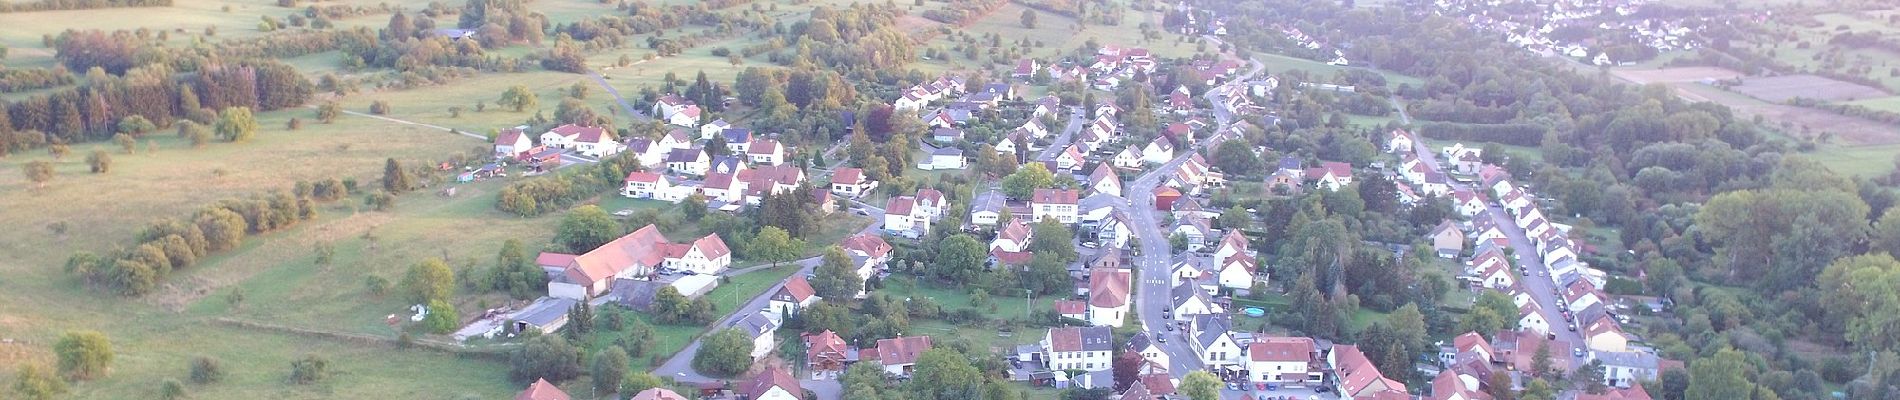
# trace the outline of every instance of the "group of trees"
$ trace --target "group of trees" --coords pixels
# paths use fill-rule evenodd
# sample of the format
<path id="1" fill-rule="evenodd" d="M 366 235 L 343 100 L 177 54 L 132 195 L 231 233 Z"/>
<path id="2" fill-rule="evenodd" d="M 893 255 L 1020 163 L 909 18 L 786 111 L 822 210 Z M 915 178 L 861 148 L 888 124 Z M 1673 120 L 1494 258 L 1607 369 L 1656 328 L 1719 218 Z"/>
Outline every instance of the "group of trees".
<path id="1" fill-rule="evenodd" d="M 127 7 L 168 7 L 173 5 L 173 0 L 38 0 L 27 2 L 11 2 L 0 4 L 0 13 L 13 13 L 47 11 L 92 9 Z"/>
<path id="2" fill-rule="evenodd" d="M 175 270 L 186 268 L 215 253 L 234 248 L 248 235 L 279 230 L 316 217 L 316 204 L 341 198 L 345 183 L 331 179 L 314 184 L 301 183 L 295 191 L 277 191 L 267 195 L 244 199 L 227 199 L 207 206 L 187 218 L 165 218 L 150 223 L 140 232 L 137 245 L 102 255 L 85 251 L 77 252 L 68 259 L 65 269 L 92 286 L 128 296 L 143 295 L 155 289 L 157 284 Z"/>
<path id="3" fill-rule="evenodd" d="M 247 125 L 231 125 L 226 122 L 236 110 L 267 111 L 302 105 L 311 94 L 310 83 L 291 67 L 275 62 L 263 61 L 217 67 L 206 67 L 177 79 L 165 65 L 144 66 L 127 73 L 124 77 L 110 75 L 97 69 L 89 72 L 86 85 L 27 98 L 5 105 L 7 110 L 0 126 L 0 141 L 9 142 L 0 148 L 25 149 L 51 144 L 107 139 L 121 132 L 119 123 L 135 115 L 159 127 L 168 127 L 182 118 L 206 126 L 215 125 L 242 128 Z M 254 124 L 248 129 L 220 130 L 226 139 L 236 139 L 255 131 Z"/>

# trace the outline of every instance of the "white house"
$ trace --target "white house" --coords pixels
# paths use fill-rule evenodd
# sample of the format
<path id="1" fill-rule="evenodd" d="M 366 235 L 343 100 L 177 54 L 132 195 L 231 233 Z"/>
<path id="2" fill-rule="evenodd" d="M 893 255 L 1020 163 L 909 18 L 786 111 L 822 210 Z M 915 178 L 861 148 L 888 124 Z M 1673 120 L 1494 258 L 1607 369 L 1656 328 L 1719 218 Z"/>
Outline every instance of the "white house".
<path id="1" fill-rule="evenodd" d="M 649 225 L 570 259 L 549 281 L 548 290 L 551 297 L 583 300 L 604 294 L 615 279 L 650 275 L 661 267 L 680 269 L 714 275 L 727 267 L 731 260 L 731 252 L 717 234 L 711 234 L 689 243 L 670 243 L 654 225 Z"/>
<path id="2" fill-rule="evenodd" d="M 708 140 L 718 135 L 725 130 L 733 127 L 731 124 L 723 119 L 718 119 L 714 121 L 698 127 L 699 139 L 704 140 Z"/>
<path id="3" fill-rule="evenodd" d="M 1231 331 L 1231 315 L 1210 314 L 1194 316 L 1186 333 L 1191 339 L 1189 345 L 1205 366 L 1214 367 L 1239 364 L 1245 357 L 1243 350 L 1235 339 Z"/>
<path id="4" fill-rule="evenodd" d="M 726 173 L 713 173 L 707 174 L 699 189 L 701 193 L 709 201 L 715 201 L 727 203 L 742 203 L 745 199 L 745 195 L 749 188 L 749 182 L 738 178 L 736 174 Z"/>
<path id="5" fill-rule="evenodd" d="M 820 299 L 803 275 L 795 275 L 778 288 L 773 295 L 769 297 L 766 315 L 777 323 L 783 323 L 780 317 L 796 315 Z"/>
<path id="6" fill-rule="evenodd" d="M 1044 359 L 1045 367 L 1054 370 L 1066 370 L 1075 369 L 1087 371 L 1101 371 L 1110 369 L 1114 348 L 1111 328 L 1104 326 L 1064 327 L 1050 329 L 1039 345 L 1045 354 Z"/>
<path id="7" fill-rule="evenodd" d="M 1089 187 L 1097 193 L 1106 194 L 1119 197 L 1122 196 L 1122 188 L 1123 184 L 1121 180 L 1111 167 L 1106 164 L 1099 164 L 1095 170 L 1089 175 Z"/>
<path id="8" fill-rule="evenodd" d="M 1520 330 L 1535 332 L 1539 334 L 1547 334 L 1550 330 L 1550 324 L 1544 317 L 1540 307 L 1535 301 L 1526 301 L 1520 307 L 1520 316 L 1518 325 Z"/>
<path id="9" fill-rule="evenodd" d="M 1003 195 L 995 190 L 991 190 L 976 195 L 971 204 L 970 223 L 976 226 L 994 227 L 999 223 L 1002 213 L 1006 211 L 1006 204 Z"/>
<path id="10" fill-rule="evenodd" d="M 675 112 L 665 117 L 666 122 L 671 125 L 693 128 L 698 126 L 702 111 L 698 105 L 689 104 L 679 108 L 677 112 Z"/>
<path id="11" fill-rule="evenodd" d="M 623 145 L 617 142 L 610 131 L 600 127 L 592 127 L 566 124 L 557 127 L 541 135 L 542 142 L 546 146 L 573 150 L 577 153 L 591 157 L 602 157 L 616 154 L 622 150 Z"/>
<path id="12" fill-rule="evenodd" d="M 1179 274 L 1186 271 L 1177 270 L 1176 281 L 1171 292 L 1173 303 L 1172 314 L 1174 318 L 1188 318 L 1192 316 L 1214 314 L 1218 314 L 1221 309 L 1198 283 L 1192 280 L 1184 279 Z"/>
<path id="13" fill-rule="evenodd" d="M 1322 162 L 1320 167 L 1311 168 L 1306 171 L 1306 179 L 1314 182 L 1315 186 L 1332 191 L 1336 191 L 1352 183 L 1352 165 L 1342 162 Z"/>
<path id="14" fill-rule="evenodd" d="M 875 363 L 881 366 L 886 374 L 903 377 L 910 376 L 917 361 L 921 354 L 933 348 L 934 344 L 930 336 L 907 336 L 877 340 L 876 347 L 860 351 L 861 362 Z"/>
<path id="15" fill-rule="evenodd" d="M 1257 339 L 1247 347 L 1248 353 L 1248 371 L 1251 382 L 1280 383 L 1318 383 L 1321 379 L 1321 370 L 1312 367 L 1318 364 L 1319 354 L 1316 343 L 1312 338 L 1302 337 L 1268 337 Z"/>
<path id="16" fill-rule="evenodd" d="M 1075 190 L 1059 189 L 1035 189 L 1029 203 L 1032 213 L 1031 218 L 1035 221 L 1041 221 L 1045 218 L 1052 218 L 1061 224 L 1073 224 L 1077 222 L 1078 204 L 1078 194 Z"/>
<path id="17" fill-rule="evenodd" d="M 693 187 L 675 185 L 670 177 L 646 171 L 636 171 L 630 173 L 626 178 L 621 192 L 622 196 L 639 199 L 648 199 L 672 202 L 678 202 L 693 194 Z"/>
<path id="18" fill-rule="evenodd" d="M 534 146 L 532 139 L 522 130 L 526 127 L 516 127 L 501 130 L 497 135 L 494 144 L 494 153 L 496 158 L 513 158 L 532 150 Z"/>
<path id="19" fill-rule="evenodd" d="M 784 148 L 780 143 L 775 140 L 769 139 L 759 139 L 753 141 L 744 151 L 749 162 L 758 165 L 778 165 L 784 162 L 786 157 L 786 153 Z"/>
<path id="20" fill-rule="evenodd" d="M 705 176 L 710 168 L 710 158 L 704 150 L 696 148 L 688 148 L 686 149 L 676 149 L 668 153 L 665 162 L 667 169 L 671 172 L 679 174 Z"/>
<path id="21" fill-rule="evenodd" d="M 929 219 L 920 215 L 915 209 L 915 198 L 911 196 L 894 196 L 888 202 L 885 209 L 883 229 L 912 238 L 921 237 L 928 229 Z"/>
<path id="22" fill-rule="evenodd" d="M 1396 129 L 1390 132 L 1385 151 L 1389 152 L 1398 153 L 1406 153 L 1413 152 L 1415 148 L 1416 139 L 1413 134 L 1402 129 Z"/>
<path id="23" fill-rule="evenodd" d="M 798 380 L 785 370 L 777 366 L 768 366 L 766 370 L 742 386 L 739 391 L 751 400 L 802 400 L 805 390 L 801 388 Z"/>
<path id="24" fill-rule="evenodd" d="M 1256 280 L 1257 261 L 1254 257 L 1243 254 L 1239 254 L 1220 261 L 1217 277 L 1219 286 L 1230 289 L 1251 289 L 1253 284 Z"/>
<path id="25" fill-rule="evenodd" d="M 729 327 L 739 329 L 752 339 L 752 346 L 750 350 L 750 356 L 753 361 L 760 360 L 772 350 L 775 344 L 774 332 L 780 325 L 764 312 L 751 314 L 739 320 L 733 322 Z"/>
<path id="26" fill-rule="evenodd" d="M 1174 143 L 1164 136 L 1157 136 L 1155 139 L 1142 148 L 1141 153 L 1143 158 L 1142 161 L 1149 163 L 1166 163 L 1174 158 Z"/>
<path id="27" fill-rule="evenodd" d="M 1248 255 L 1248 251 L 1249 243 L 1244 235 L 1237 229 L 1229 229 L 1222 237 L 1217 245 L 1211 257 L 1215 260 L 1225 260 L 1236 255 Z"/>
<path id="28" fill-rule="evenodd" d="M 1080 144 L 1071 144 L 1055 156 L 1054 162 L 1056 171 L 1074 171 L 1083 165 L 1086 161 L 1083 150 L 1080 148 Z"/>
<path id="29" fill-rule="evenodd" d="M 1115 154 L 1110 163 L 1119 168 L 1137 169 L 1143 166 L 1146 159 L 1144 154 L 1135 146 L 1130 146 Z"/>
<path id="30" fill-rule="evenodd" d="M 967 161 L 963 154 L 962 150 L 954 147 L 944 147 L 933 151 L 928 159 L 919 163 L 918 168 L 924 170 L 958 170 L 966 168 Z"/>
<path id="31" fill-rule="evenodd" d="M 1088 315 L 1090 324 L 1096 326 L 1122 327 L 1127 316 L 1130 304 L 1131 277 L 1130 270 L 1098 267 L 1091 269 L 1089 274 L 1090 284 Z"/>
<path id="32" fill-rule="evenodd" d="M 1139 354 L 1148 362 L 1153 362 L 1159 365 L 1172 365 L 1169 363 L 1170 357 L 1154 340 L 1150 338 L 1148 333 L 1144 332 L 1137 334 L 1130 338 L 1127 351 Z M 1155 333 L 1155 335 L 1160 335 L 1164 333 Z"/>
<path id="33" fill-rule="evenodd" d="M 843 196 L 854 198 L 867 194 L 878 186 L 878 182 L 870 179 L 864 175 L 862 169 L 849 167 L 841 167 L 833 171 L 830 191 Z"/>

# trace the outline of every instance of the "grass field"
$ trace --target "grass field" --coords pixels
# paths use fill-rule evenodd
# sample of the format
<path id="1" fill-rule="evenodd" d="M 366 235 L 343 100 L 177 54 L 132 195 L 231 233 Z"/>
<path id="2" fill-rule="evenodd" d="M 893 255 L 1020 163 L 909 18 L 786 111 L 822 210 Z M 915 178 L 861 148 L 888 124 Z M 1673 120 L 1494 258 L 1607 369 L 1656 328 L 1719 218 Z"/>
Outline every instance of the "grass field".
<path id="1" fill-rule="evenodd" d="M 1875 110 L 1900 113 L 1900 96 L 1874 98 L 1847 102 L 1844 104 L 1850 104 L 1863 106 Z"/>
<path id="2" fill-rule="evenodd" d="M 1279 75 L 1291 70 L 1301 70 L 1316 74 L 1321 77 L 1328 78 L 1341 71 L 1352 69 L 1365 69 L 1358 67 L 1346 67 L 1331 65 L 1320 62 L 1271 53 L 1258 53 L 1253 56 L 1265 65 L 1264 74 Z M 1409 84 L 1413 86 L 1418 86 L 1424 84 L 1421 79 L 1385 71 L 1372 70 L 1386 77 L 1388 86 L 1395 87 L 1401 84 Z"/>

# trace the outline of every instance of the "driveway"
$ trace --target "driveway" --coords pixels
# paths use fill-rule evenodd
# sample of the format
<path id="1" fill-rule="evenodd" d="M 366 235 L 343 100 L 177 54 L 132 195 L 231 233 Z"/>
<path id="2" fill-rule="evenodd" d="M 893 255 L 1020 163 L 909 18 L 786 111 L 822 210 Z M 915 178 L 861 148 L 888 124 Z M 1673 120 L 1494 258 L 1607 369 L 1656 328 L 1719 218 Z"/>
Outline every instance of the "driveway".
<path id="1" fill-rule="evenodd" d="M 1064 129 L 1049 146 L 1042 150 L 1035 160 L 1040 161 L 1054 161 L 1056 156 L 1069 145 L 1075 135 L 1084 127 L 1087 120 L 1082 117 L 1083 111 L 1078 107 L 1070 106 L 1070 117 Z"/>

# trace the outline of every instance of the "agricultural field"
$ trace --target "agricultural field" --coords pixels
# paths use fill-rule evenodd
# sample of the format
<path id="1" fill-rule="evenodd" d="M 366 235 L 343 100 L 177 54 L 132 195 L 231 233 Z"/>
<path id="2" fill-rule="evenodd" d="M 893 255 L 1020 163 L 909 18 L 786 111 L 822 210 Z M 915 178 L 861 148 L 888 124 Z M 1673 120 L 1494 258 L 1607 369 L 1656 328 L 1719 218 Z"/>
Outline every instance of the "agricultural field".
<path id="1" fill-rule="evenodd" d="M 1745 78 L 1742 85 L 1735 86 L 1732 90 L 1769 102 L 1780 103 L 1796 98 L 1804 98 L 1828 101 L 1849 101 L 1874 98 L 1887 97 L 1887 93 L 1877 88 L 1810 75 L 1785 75 L 1787 76 Z"/>
<path id="2" fill-rule="evenodd" d="M 1828 71 L 1865 77 L 1880 82 L 1887 91 L 1900 90 L 1900 75 L 1893 75 L 1890 70 L 1900 65 L 1900 53 L 1874 48 L 1855 48 L 1832 45 L 1829 40 L 1841 33 L 1879 33 L 1889 37 L 1900 33 L 1900 27 L 1887 22 L 1892 15 L 1900 14 L 1900 9 L 1822 14 L 1813 16 L 1813 26 L 1771 23 L 1768 28 L 1780 31 L 1782 35 L 1761 39 L 1747 45 L 1752 51 L 1770 55 L 1777 60 L 1807 72 Z"/>

